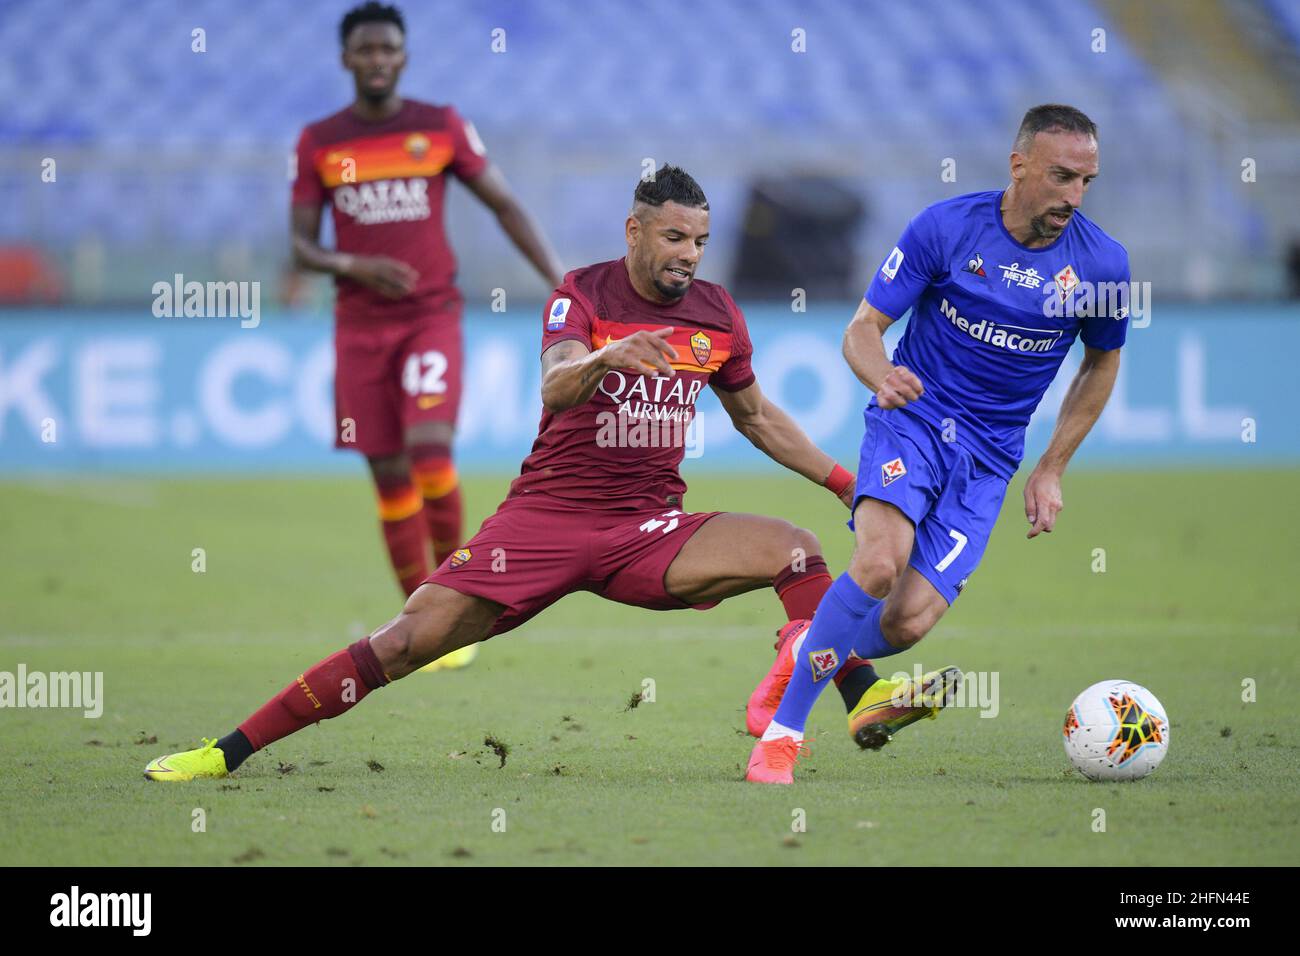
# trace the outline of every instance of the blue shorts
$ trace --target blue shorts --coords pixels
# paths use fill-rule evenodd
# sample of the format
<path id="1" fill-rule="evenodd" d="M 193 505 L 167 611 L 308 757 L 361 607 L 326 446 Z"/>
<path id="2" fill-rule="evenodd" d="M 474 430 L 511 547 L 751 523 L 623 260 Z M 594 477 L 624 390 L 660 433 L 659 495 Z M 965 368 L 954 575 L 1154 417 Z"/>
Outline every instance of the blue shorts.
<path id="1" fill-rule="evenodd" d="M 1005 496 L 1008 482 L 976 460 L 964 446 L 944 439 L 931 424 L 902 410 L 869 406 L 864 413 L 865 429 L 857 475 L 854 508 L 864 496 L 890 503 L 902 511 L 915 526 L 915 538 L 909 564 L 927 578 L 951 606 L 982 558 Z"/>

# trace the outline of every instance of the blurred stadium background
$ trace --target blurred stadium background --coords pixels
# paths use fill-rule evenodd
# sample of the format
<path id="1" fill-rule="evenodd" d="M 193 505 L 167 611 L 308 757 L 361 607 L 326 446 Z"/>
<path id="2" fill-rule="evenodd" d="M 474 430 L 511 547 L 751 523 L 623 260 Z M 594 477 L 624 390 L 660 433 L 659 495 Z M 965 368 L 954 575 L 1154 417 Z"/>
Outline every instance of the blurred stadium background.
<path id="1" fill-rule="evenodd" d="M 401 89 L 410 96 L 458 105 L 571 267 L 620 255 L 622 215 L 644 158 L 683 164 L 706 186 L 714 212 L 713 238 L 701 275 L 729 283 L 750 314 L 772 386 L 839 455 L 852 457 L 861 393 L 837 357 L 839 331 L 868 277 L 912 214 L 944 196 L 1004 185 L 1010 137 L 1025 107 L 1063 101 L 1086 110 L 1101 127 L 1102 175 L 1083 208 L 1130 249 L 1134 279 L 1153 284 L 1152 325 L 1135 332 L 1122 390 L 1083 460 L 1300 459 L 1300 433 L 1285 413 L 1282 359 L 1300 346 L 1300 4 L 1293 0 L 991 0 L 975 7 L 943 0 L 772 2 L 500 2 L 425 0 L 407 5 L 409 63 Z M 352 80 L 338 65 L 337 21 L 350 2 L 175 3 L 11 0 L 0 9 L 0 302 L 0 470 L 360 468 L 328 450 L 330 283 L 289 271 L 287 159 L 301 127 L 349 101 Z M 454 186 L 448 216 L 468 302 L 470 373 L 460 454 L 468 466 L 513 471 L 535 431 L 535 304 L 546 292 L 485 211 Z M 180 272 L 186 279 L 259 281 L 262 325 L 251 331 L 228 319 L 154 319 L 151 286 Z M 720 466 L 757 466 L 761 460 L 717 428 L 704 456 Z M 1030 443 L 1044 438 L 1060 394 L 1050 395 Z M 1254 445 L 1240 441 L 1244 417 L 1266 420 Z M 45 418 L 63 423 L 56 442 L 40 440 Z M 807 312 L 790 311 L 792 288 L 807 290 Z M 507 290 L 506 313 L 488 310 L 493 289 Z"/>

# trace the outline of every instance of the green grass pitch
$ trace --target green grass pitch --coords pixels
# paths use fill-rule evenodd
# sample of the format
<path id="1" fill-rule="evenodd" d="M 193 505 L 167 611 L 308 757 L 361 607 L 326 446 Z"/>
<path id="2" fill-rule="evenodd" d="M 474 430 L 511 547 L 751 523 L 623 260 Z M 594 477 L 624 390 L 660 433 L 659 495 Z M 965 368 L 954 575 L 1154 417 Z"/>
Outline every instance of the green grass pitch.
<path id="1" fill-rule="evenodd" d="M 272 745 L 226 781 L 164 787 L 141 778 L 147 759 L 224 733 L 310 664 L 391 617 L 398 608 L 364 479 L 56 480 L 0 483 L 0 670 L 103 671 L 106 708 L 98 720 L 68 710 L 0 709 L 0 864 L 862 864 L 1300 864 L 1300 746 L 1295 719 L 1300 661 L 1300 471 L 1071 473 L 1058 531 L 1026 542 L 1017 480 L 985 560 L 958 604 L 916 650 L 881 663 L 882 672 L 951 664 L 999 675 L 998 716 L 960 707 L 905 730 L 880 753 L 860 753 L 847 737 L 839 694 L 825 693 L 808 727 L 813 749 L 793 788 L 761 788 L 741 782 L 751 742 L 743 733 L 743 702 L 769 662 L 780 607 L 770 590 L 747 595 L 708 612 L 655 613 L 574 595 L 520 630 L 488 643 L 475 666 L 459 673 L 417 674 L 371 697 L 351 713 Z M 1068 769 L 1059 734 L 1065 707 L 1083 687 L 1110 676 L 1135 680 L 1156 692 L 1172 717 L 1172 751 L 1153 777 L 1131 784 L 1092 784 Z M 693 479 L 689 507 L 779 514 L 816 531 L 837 574 L 851 549 L 843 513 L 826 492 L 777 476 Z M 500 501 L 507 480 L 477 477 L 466 483 L 471 528 Z M 645 677 L 654 679 L 655 701 L 628 708 Z M 504 766 L 483 741 L 490 735 L 509 746 Z M 206 573 L 192 572 L 192 549 L 206 549 Z M 1093 571 L 1097 548 L 1105 551 L 1105 573 Z M 1255 701 L 1243 702 L 1243 681 L 1253 682 Z"/>

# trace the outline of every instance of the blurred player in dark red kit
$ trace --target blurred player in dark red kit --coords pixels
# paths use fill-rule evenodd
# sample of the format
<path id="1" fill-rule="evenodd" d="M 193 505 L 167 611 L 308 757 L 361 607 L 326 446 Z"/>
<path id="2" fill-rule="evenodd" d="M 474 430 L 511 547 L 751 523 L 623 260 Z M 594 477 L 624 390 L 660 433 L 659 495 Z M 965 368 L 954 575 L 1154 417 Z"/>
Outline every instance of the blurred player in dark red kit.
<path id="1" fill-rule="evenodd" d="M 356 98 L 348 107 L 303 129 L 297 148 L 297 174 L 292 193 L 292 238 L 295 263 L 302 268 L 330 273 L 336 277 L 336 377 L 337 447 L 357 449 L 366 456 L 376 486 L 385 541 L 401 588 L 409 596 L 429 573 L 430 540 L 434 567 L 462 544 L 462 502 L 451 451 L 462 388 L 462 298 L 455 285 L 456 262 L 444 229 L 443 210 L 449 172 L 463 182 L 497 217 L 504 231 L 551 288 L 559 284 L 563 270 L 552 249 L 489 160 L 474 128 L 450 106 L 436 106 L 397 95 L 398 80 L 407 61 L 404 22 L 397 8 L 371 1 L 348 12 L 341 22 L 342 64 L 355 78 Z M 332 205 L 337 250 L 318 245 L 323 204 Z"/>

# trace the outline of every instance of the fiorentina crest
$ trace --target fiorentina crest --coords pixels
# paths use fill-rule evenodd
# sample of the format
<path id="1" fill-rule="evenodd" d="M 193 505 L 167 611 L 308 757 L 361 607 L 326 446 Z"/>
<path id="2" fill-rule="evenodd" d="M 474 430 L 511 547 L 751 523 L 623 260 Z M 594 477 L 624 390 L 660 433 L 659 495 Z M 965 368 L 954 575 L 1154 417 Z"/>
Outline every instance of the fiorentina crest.
<path id="1" fill-rule="evenodd" d="M 814 683 L 834 674 L 839 666 L 838 655 L 832 647 L 827 649 L 810 652 L 809 657 Z"/>
<path id="2" fill-rule="evenodd" d="M 902 477 L 906 474 L 906 469 L 900 457 L 885 463 L 881 466 L 882 472 L 882 487 L 886 487 L 896 480 Z"/>
<path id="3" fill-rule="evenodd" d="M 1069 295 L 1079 284 L 1079 279 L 1071 265 L 1067 264 L 1065 267 L 1055 274 L 1054 279 L 1061 298 L 1063 301 L 1067 299 Z"/>

